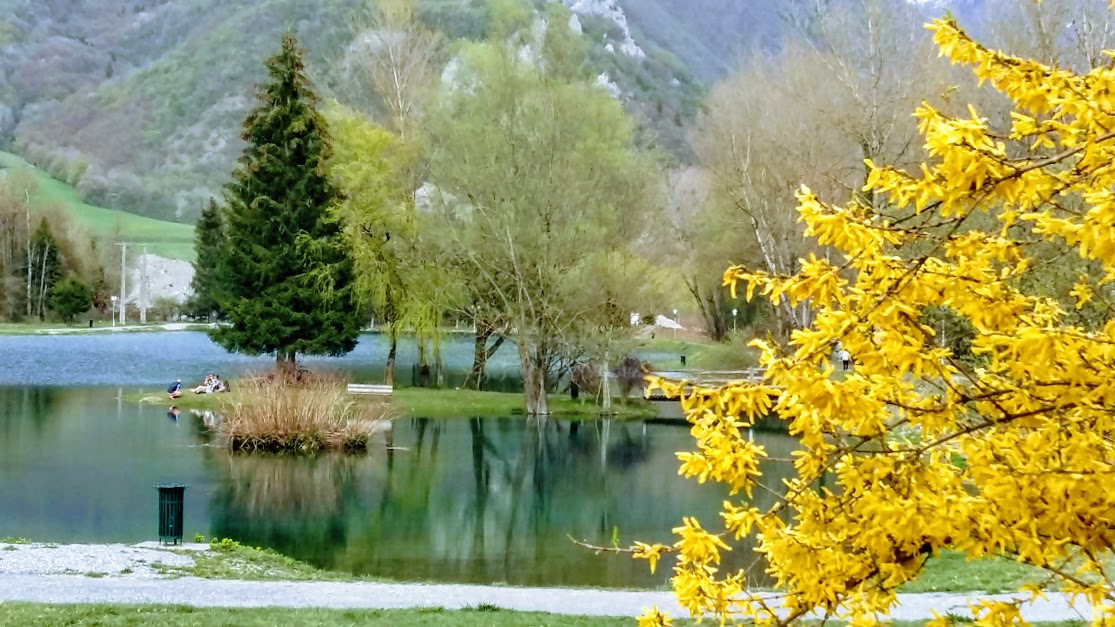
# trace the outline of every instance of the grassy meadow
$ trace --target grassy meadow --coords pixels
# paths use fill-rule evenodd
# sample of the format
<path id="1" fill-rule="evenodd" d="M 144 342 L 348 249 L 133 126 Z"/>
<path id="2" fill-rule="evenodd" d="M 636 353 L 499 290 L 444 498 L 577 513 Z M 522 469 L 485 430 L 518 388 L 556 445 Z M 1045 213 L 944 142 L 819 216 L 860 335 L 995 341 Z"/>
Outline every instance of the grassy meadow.
<path id="1" fill-rule="evenodd" d="M 194 228 L 190 225 L 153 219 L 134 214 L 91 205 L 84 202 L 76 190 L 70 185 L 53 178 L 42 170 L 33 166 L 18 156 L 7 152 L 0 152 L 0 170 L 26 168 L 35 178 L 38 187 L 32 200 L 39 206 L 57 205 L 67 210 L 76 224 L 85 228 L 94 237 L 108 242 L 123 241 L 148 244 L 148 252 L 167 258 L 192 261 L 194 256 L 193 246 Z M 138 249 L 128 253 L 138 254 Z"/>
<path id="2" fill-rule="evenodd" d="M 0 603 L 0 625 L 96 625 L 106 627 L 143 625 L 158 626 L 170 625 L 208 627 L 212 625 L 269 626 L 282 624 L 310 626 L 358 625 L 403 627 L 418 627 L 452 625 L 459 627 L 587 627 L 632 626 L 635 622 L 634 618 L 569 616 L 532 612 L 516 612 L 482 604 L 470 609 L 449 610 L 438 607 L 393 610 L 256 608 L 197 608 L 179 605 L 141 605 L 107 604 L 57 605 L 29 603 Z M 674 623 L 688 626 L 688 620 Z"/>

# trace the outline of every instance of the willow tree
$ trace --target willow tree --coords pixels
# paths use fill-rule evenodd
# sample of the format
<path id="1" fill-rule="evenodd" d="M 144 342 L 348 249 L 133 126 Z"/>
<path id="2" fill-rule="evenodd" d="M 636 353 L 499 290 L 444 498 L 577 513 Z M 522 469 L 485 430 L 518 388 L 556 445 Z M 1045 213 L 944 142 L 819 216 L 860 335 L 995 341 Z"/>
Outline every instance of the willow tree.
<path id="1" fill-rule="evenodd" d="M 325 171 L 331 148 L 325 122 L 316 109 L 318 99 L 305 76 L 302 55 L 292 34 L 283 36 L 281 52 L 266 62 L 270 80 L 258 88 L 259 105 L 246 116 L 242 137 L 247 142 L 225 192 L 225 235 L 217 263 L 218 304 L 230 323 L 213 330 L 213 339 L 228 350 L 250 354 L 274 354 L 280 367 L 293 368 L 297 354 L 340 355 L 354 348 L 360 329 L 352 263 L 338 225 L 329 212 L 339 198 Z"/>
<path id="2" fill-rule="evenodd" d="M 398 342 L 401 332 L 415 332 L 420 348 L 419 363 L 426 364 L 428 342 L 432 342 L 436 359 L 439 351 L 440 327 L 448 305 L 442 292 L 451 284 L 438 277 L 439 269 L 422 236 L 415 199 L 425 179 L 428 146 L 422 121 L 436 94 L 442 38 L 419 21 L 414 0 L 377 0 L 367 4 L 371 16 L 366 27 L 350 47 L 344 62 L 348 100 L 357 104 L 357 110 L 336 110 L 334 122 L 344 125 L 346 131 L 336 133 L 341 143 L 333 171 L 341 177 L 346 199 L 341 206 L 348 241 L 357 257 L 361 298 L 385 321 L 391 342 L 385 370 L 386 381 L 393 384 Z M 373 122 L 372 118 L 386 120 L 382 126 Z"/>
<path id="3" fill-rule="evenodd" d="M 817 317 L 784 348 L 757 341 L 766 375 L 759 384 L 737 383 L 687 396 L 684 401 L 698 449 L 680 454 L 684 475 L 726 484 L 733 494 L 718 522 L 685 518 L 674 546 L 638 545 L 634 552 L 653 561 L 668 550 L 678 552 L 672 582 L 682 605 L 692 613 L 781 624 L 817 614 L 868 623 L 896 604 L 896 588 L 916 578 L 930 558 L 946 548 L 976 559 L 1005 556 L 1047 571 L 1049 582 L 1098 606 L 1096 623 L 1107 624 L 1115 617 L 1115 590 L 1110 556 L 1115 544 L 1115 458 L 1115 302 L 1110 286 L 1115 274 L 1115 70 L 1108 65 L 1082 74 L 985 49 L 973 41 L 950 19 L 931 25 L 941 54 L 972 71 L 1015 103 L 1010 128 L 994 129 L 975 110 L 956 118 L 925 104 L 915 111 L 926 152 L 923 166 L 909 170 L 870 163 L 866 191 L 885 199 L 886 212 L 855 200 L 844 206 L 828 204 L 805 187 L 799 192 L 799 212 L 808 236 L 842 254 L 839 260 L 806 259 L 792 277 L 729 268 L 724 282 L 779 301 L 811 302 Z M 772 412 L 783 418 L 802 445 L 793 462 L 796 474 L 774 506 L 760 508 L 753 492 L 776 489 L 760 482 L 759 467 L 767 453 L 745 433 L 755 420 Z M 1075 279 L 1073 305 L 1025 290 L 1027 276 L 1039 270 L 1031 254 L 1040 241 L 1054 240 L 1089 264 Z M 722 552 L 754 542 L 782 595 L 757 595 L 746 589 L 745 572 L 717 572 Z M 928 308 L 946 308 L 972 325 L 974 362 L 960 361 L 919 319 Z M 972 610 L 986 625 L 1021 621 L 1017 602 L 987 601 Z M 854 373 L 835 378 L 828 356 L 837 341 L 856 359 Z M 1069 308 L 1100 307 L 1105 315 L 1092 327 L 1071 323 Z M 643 626 L 668 623 L 656 609 L 642 619 Z"/>
<path id="4" fill-rule="evenodd" d="M 437 149 L 431 165 L 431 179 L 438 189 L 443 222 L 438 231 L 450 255 L 491 294 L 499 315 L 514 335 L 523 376 L 526 408 L 530 414 L 547 414 L 548 369 L 561 352 L 563 338 L 585 325 L 590 311 L 603 304 L 608 295 L 597 293 L 595 303 L 586 303 L 585 295 L 591 288 L 582 280 L 588 261 L 606 251 L 627 247 L 626 228 L 632 215 L 643 210 L 648 183 L 646 166 L 633 146 L 633 127 L 620 105 L 604 89 L 593 84 L 581 65 L 571 68 L 577 43 L 568 34 L 568 15 L 559 7 L 550 9 L 548 29 L 539 50 L 539 58 L 530 62 L 519 59 L 517 45 L 474 46 L 462 52 L 462 67 L 443 108 L 430 124 Z M 621 311 L 631 311 L 620 293 L 613 304 Z"/>

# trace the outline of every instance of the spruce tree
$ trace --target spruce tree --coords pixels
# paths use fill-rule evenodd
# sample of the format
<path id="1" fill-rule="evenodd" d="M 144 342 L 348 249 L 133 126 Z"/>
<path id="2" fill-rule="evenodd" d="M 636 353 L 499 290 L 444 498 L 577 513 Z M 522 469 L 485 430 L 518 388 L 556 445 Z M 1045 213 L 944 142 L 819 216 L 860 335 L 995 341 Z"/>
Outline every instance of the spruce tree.
<path id="1" fill-rule="evenodd" d="M 330 219 L 330 207 L 337 201 L 336 192 L 326 175 L 325 166 L 330 150 L 326 125 L 315 108 L 319 101 L 305 75 L 302 54 L 292 34 L 283 37 L 281 53 L 265 62 L 270 80 L 258 89 L 259 104 L 245 119 L 242 136 L 247 142 L 225 191 L 226 237 L 217 262 L 218 303 L 230 323 L 214 330 L 213 339 L 228 350 L 253 355 L 274 354 L 279 365 L 292 368 L 297 354 L 342 355 L 355 347 L 360 325 L 355 295 L 353 265 L 342 240 L 339 225 Z"/>
<path id="2" fill-rule="evenodd" d="M 225 240 L 224 221 L 220 207 L 214 199 L 210 199 L 195 227 L 195 240 L 194 244 L 196 260 L 193 264 L 194 274 L 191 283 L 192 294 L 187 305 L 192 315 L 199 316 L 209 316 L 215 311 L 220 318 L 221 312 L 217 297 L 219 289 L 218 270 L 221 248 Z"/>

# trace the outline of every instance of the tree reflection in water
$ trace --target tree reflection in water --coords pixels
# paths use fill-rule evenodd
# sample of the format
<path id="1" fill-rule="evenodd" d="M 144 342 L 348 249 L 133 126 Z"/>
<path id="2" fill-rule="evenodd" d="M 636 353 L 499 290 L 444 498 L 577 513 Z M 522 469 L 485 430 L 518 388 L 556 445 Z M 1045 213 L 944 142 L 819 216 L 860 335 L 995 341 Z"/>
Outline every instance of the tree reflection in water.
<path id="1" fill-rule="evenodd" d="M 682 514 L 696 514 L 713 526 L 725 493 L 717 486 L 703 486 L 678 477 L 675 451 L 692 448 L 687 428 L 614 421 L 576 422 L 521 418 L 413 419 L 397 421 L 389 438 L 366 455 L 305 457 L 233 455 L 211 447 L 216 489 L 211 502 L 212 535 L 271 548 L 322 567 L 400 579 L 547 585 L 659 586 L 669 578 L 669 564 L 651 576 L 644 565 L 620 556 L 598 556 L 573 544 L 568 537 L 609 544 L 613 537 L 669 540 L 669 530 L 679 524 Z M 773 457 L 789 458 L 793 440 L 784 435 L 762 435 Z M 777 486 L 788 473 L 785 463 L 772 462 L 764 469 L 768 485 Z M 753 561 L 753 555 L 729 555 L 728 567 L 745 567 Z"/>

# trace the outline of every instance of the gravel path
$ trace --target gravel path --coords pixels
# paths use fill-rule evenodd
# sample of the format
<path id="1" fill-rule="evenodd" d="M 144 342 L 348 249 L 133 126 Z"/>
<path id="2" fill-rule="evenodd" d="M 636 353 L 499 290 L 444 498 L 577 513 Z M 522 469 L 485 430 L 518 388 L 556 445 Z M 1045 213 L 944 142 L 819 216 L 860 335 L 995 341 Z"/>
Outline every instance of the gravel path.
<path id="1" fill-rule="evenodd" d="M 565 614 L 609 616 L 636 616 L 652 605 L 677 617 L 686 615 L 669 592 L 578 589 L 525 588 L 445 584 L 397 584 L 362 582 L 279 582 L 212 580 L 189 577 L 174 579 L 160 579 L 150 565 L 159 562 L 169 565 L 187 566 L 193 561 L 187 556 L 162 550 L 122 545 L 32 545 L 0 545 L 0 600 L 54 603 L 145 603 L 224 607 L 296 607 L 381 608 L 440 607 L 452 610 L 486 603 L 507 609 Z M 968 605 L 980 599 L 1008 600 L 1012 595 L 940 594 L 905 594 L 890 618 L 897 620 L 922 620 L 934 617 L 932 612 L 966 614 Z M 1023 605 L 1022 617 L 1031 622 L 1063 621 L 1077 618 L 1090 621 L 1090 608 L 1081 601 L 1074 609 L 1062 594 L 1050 594 L 1048 598 Z"/>
<path id="2" fill-rule="evenodd" d="M 138 577 L 151 578 L 159 575 L 154 566 L 160 563 L 167 566 L 190 567 L 195 561 L 188 556 L 163 550 L 119 544 L 109 545 L 99 545 L 12 544 L 0 543 L 0 575 L 98 574 L 111 575 L 123 574 Z"/>

